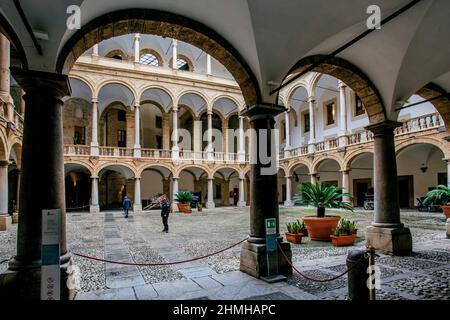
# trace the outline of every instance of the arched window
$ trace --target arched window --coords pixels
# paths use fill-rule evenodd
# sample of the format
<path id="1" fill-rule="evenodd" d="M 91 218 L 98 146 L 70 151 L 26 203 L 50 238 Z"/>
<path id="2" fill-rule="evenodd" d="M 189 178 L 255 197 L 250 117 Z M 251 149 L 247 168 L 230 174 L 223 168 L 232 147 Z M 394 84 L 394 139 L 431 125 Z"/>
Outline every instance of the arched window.
<path id="1" fill-rule="evenodd" d="M 179 54 L 177 60 L 177 69 L 180 70 L 188 71 L 193 72 L 194 70 L 193 64 L 189 58 L 183 55 Z M 171 66 L 173 65 L 172 60 L 173 62 L 173 58 L 170 58 L 169 65 Z"/>
<path id="2" fill-rule="evenodd" d="M 140 58 L 140 63 L 157 67 L 159 66 L 159 62 L 157 57 L 154 55 L 150 53 L 144 53 Z"/>
<path id="3" fill-rule="evenodd" d="M 189 65 L 187 61 L 181 58 L 180 58 L 178 59 L 177 60 L 177 66 L 179 70 L 191 71 L 190 70 Z"/>
<path id="4" fill-rule="evenodd" d="M 110 58 L 118 60 L 123 60 L 122 56 L 119 55 L 115 55 Z"/>

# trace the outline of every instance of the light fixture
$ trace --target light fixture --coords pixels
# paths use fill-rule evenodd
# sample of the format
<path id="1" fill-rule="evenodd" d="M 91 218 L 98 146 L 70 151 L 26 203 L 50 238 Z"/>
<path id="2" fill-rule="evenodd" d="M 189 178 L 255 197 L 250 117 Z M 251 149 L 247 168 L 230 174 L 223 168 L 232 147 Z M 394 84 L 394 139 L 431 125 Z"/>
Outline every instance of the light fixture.
<path id="1" fill-rule="evenodd" d="M 423 166 L 419 169 L 424 173 L 426 173 L 428 169 L 429 168 L 424 165 L 421 165 Z"/>

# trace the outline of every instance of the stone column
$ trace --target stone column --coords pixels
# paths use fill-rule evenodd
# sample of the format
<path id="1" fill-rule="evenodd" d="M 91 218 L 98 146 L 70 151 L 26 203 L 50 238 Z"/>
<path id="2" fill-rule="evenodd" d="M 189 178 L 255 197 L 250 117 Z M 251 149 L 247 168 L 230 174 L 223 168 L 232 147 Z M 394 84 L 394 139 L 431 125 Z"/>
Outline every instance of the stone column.
<path id="1" fill-rule="evenodd" d="M 242 245 L 241 254 L 240 270 L 257 278 L 267 276 L 267 265 L 265 224 L 265 220 L 271 218 L 276 218 L 277 235 L 278 240 L 283 249 L 290 258 L 291 256 L 290 244 L 284 242 L 279 233 L 279 209 L 277 193 L 278 193 L 278 170 L 273 167 L 273 161 L 268 164 L 263 164 L 264 160 L 259 153 L 268 154 L 278 153 L 278 150 L 274 150 L 275 141 L 273 141 L 272 136 L 275 124 L 275 116 L 276 116 L 287 110 L 283 107 L 270 104 L 259 104 L 246 108 L 241 115 L 249 117 L 253 128 L 257 132 L 252 142 L 250 184 L 251 205 L 250 210 L 250 238 Z M 292 270 L 288 265 L 280 253 L 278 256 L 278 267 L 279 273 L 286 276 L 292 274 Z M 263 139 L 262 130 L 267 132 Z"/>
<path id="2" fill-rule="evenodd" d="M 230 180 L 224 180 L 222 184 L 222 203 L 224 206 L 228 206 L 230 203 L 229 199 L 230 199 L 229 195 L 230 187 Z"/>
<path id="3" fill-rule="evenodd" d="M 98 57 L 99 55 L 99 48 L 98 44 L 95 44 L 93 47 L 93 51 L 92 56 L 94 57 Z"/>
<path id="4" fill-rule="evenodd" d="M 245 178 L 240 178 L 239 183 L 239 198 L 238 207 L 246 207 L 247 205 L 246 201 L 245 200 Z"/>
<path id="5" fill-rule="evenodd" d="M 447 161 L 447 186 L 450 187 L 450 159 L 446 159 Z"/>
<path id="6" fill-rule="evenodd" d="M 140 104 L 136 102 L 135 107 L 135 133 L 134 152 L 134 157 L 136 158 L 140 158 L 141 156 L 141 151 L 140 132 Z"/>
<path id="7" fill-rule="evenodd" d="M 14 102 L 11 96 L 10 91 L 10 42 L 5 36 L 0 33 L 0 115 L 2 111 L 3 107 L 5 106 L 5 112 L 4 117 L 10 122 L 14 123 Z"/>
<path id="8" fill-rule="evenodd" d="M 366 129 L 373 132 L 374 136 L 374 178 L 375 196 L 374 221 L 371 226 L 367 228 L 366 239 L 368 244 L 376 249 L 398 255 L 409 255 L 412 251 L 412 237 L 409 229 L 404 227 L 400 220 L 399 197 L 397 177 L 397 169 L 394 136 L 393 132 L 395 128 L 401 125 L 401 123 L 390 121 L 386 121 L 380 123 L 368 126 Z"/>
<path id="9" fill-rule="evenodd" d="M 239 119 L 239 128 L 238 151 L 238 161 L 241 162 L 245 162 L 245 142 L 244 123 L 244 117 L 240 116 Z"/>
<path id="10" fill-rule="evenodd" d="M 225 157 L 226 157 L 229 151 L 228 150 L 228 133 L 229 121 L 226 119 L 224 119 L 222 125 L 222 135 L 223 139 L 222 142 L 222 151 L 225 155 Z"/>
<path id="11" fill-rule="evenodd" d="M 164 179 L 162 180 L 163 184 L 163 193 L 168 199 L 173 200 L 169 198 L 171 198 L 170 191 L 170 180 L 168 179 Z"/>
<path id="12" fill-rule="evenodd" d="M 290 131 L 290 119 L 289 112 L 285 112 L 285 130 L 286 138 L 285 149 L 286 151 L 291 149 Z"/>
<path id="13" fill-rule="evenodd" d="M 286 207 L 292 207 L 293 203 L 292 202 L 292 191 L 291 193 L 292 185 L 292 177 L 290 176 L 286 176 L 286 199 L 284 205 Z"/>
<path id="14" fill-rule="evenodd" d="M 345 170 L 343 171 L 342 172 L 342 182 L 343 192 L 345 193 L 349 193 L 350 191 L 350 183 L 349 170 Z M 351 201 L 350 197 L 346 196 L 345 198 L 344 196 L 342 201 L 345 202 L 350 203 Z"/>
<path id="15" fill-rule="evenodd" d="M 215 208 L 214 195 L 214 179 L 212 178 L 208 178 L 208 184 L 207 201 L 206 208 L 209 209 L 213 209 Z"/>
<path id="16" fill-rule="evenodd" d="M 142 211 L 141 191 L 141 178 L 135 178 L 135 187 L 134 202 L 133 209 L 134 213 L 141 213 Z"/>
<path id="17" fill-rule="evenodd" d="M 93 100 L 92 98 L 92 131 L 91 152 L 91 156 L 99 156 L 99 152 L 98 133 L 98 101 L 95 97 Z"/>
<path id="18" fill-rule="evenodd" d="M 173 123 L 172 142 L 172 159 L 174 160 L 178 160 L 179 158 L 179 153 L 178 138 L 179 140 L 178 131 L 178 108 L 177 106 L 173 106 L 172 115 L 173 113 Z"/>
<path id="19" fill-rule="evenodd" d="M 12 223 L 14 224 L 18 224 L 19 215 L 20 205 L 20 193 L 21 175 L 21 168 L 18 167 L 17 170 L 17 180 L 16 199 L 16 207 L 12 214 Z"/>
<path id="20" fill-rule="evenodd" d="M 90 212 L 91 214 L 95 214 L 100 213 L 99 200 L 99 196 L 98 198 L 99 193 L 98 188 L 98 181 L 99 181 L 98 177 L 91 177 L 91 199 Z"/>
<path id="21" fill-rule="evenodd" d="M 316 136 L 315 127 L 315 97 L 310 97 L 308 100 L 309 105 L 309 109 L 310 119 L 309 118 L 310 124 L 310 137 L 308 149 L 309 153 L 314 153 L 315 151 Z"/>
<path id="22" fill-rule="evenodd" d="M 164 113 L 163 116 L 163 149 L 166 150 L 170 150 L 170 117 L 168 113 Z"/>
<path id="23" fill-rule="evenodd" d="M 0 231 L 6 231 L 10 228 L 12 223 L 12 219 L 8 211 L 8 171 L 9 161 L 4 160 L 0 162 Z"/>
<path id="24" fill-rule="evenodd" d="M 64 175 L 63 128 L 62 114 L 63 97 L 70 95 L 70 86 L 67 76 L 19 69 L 11 69 L 14 77 L 26 92 L 25 100 L 27 105 L 24 127 L 21 188 L 20 199 L 20 219 L 18 227 L 17 246 L 17 255 L 9 264 L 9 269 L 0 278 L 1 295 L 5 294 L 11 299 L 31 299 L 38 300 L 40 296 L 40 284 L 42 229 L 42 209 L 58 209 L 62 210 L 60 247 L 61 257 L 61 299 L 67 299 L 74 293 L 69 291 L 66 285 L 67 281 L 67 269 L 72 259 L 67 249 L 66 238 L 65 192 Z"/>
<path id="25" fill-rule="evenodd" d="M 310 175 L 311 179 L 311 183 L 313 184 L 317 184 L 317 173 L 314 173 Z"/>
<path id="26" fill-rule="evenodd" d="M 207 56 L 207 75 L 211 75 L 212 74 L 212 70 L 211 57 L 208 53 Z"/>
<path id="27" fill-rule="evenodd" d="M 173 49 L 172 66 L 173 69 L 176 70 L 178 69 L 177 62 L 178 59 L 177 48 L 178 43 L 176 39 L 173 39 L 172 45 Z"/>
<path id="28" fill-rule="evenodd" d="M 339 143 L 340 147 L 344 147 L 347 143 L 346 135 L 347 136 L 348 135 L 347 120 L 347 111 L 346 94 L 346 90 L 347 86 L 346 85 L 343 81 L 339 81 L 340 99 L 340 120 L 339 139 Z"/>
<path id="29" fill-rule="evenodd" d="M 213 161 L 214 159 L 214 152 L 212 142 L 212 111 L 208 109 L 207 120 L 208 127 L 207 132 L 207 143 L 208 143 L 206 151 L 207 153 L 207 158 L 209 161 Z"/>
<path id="30" fill-rule="evenodd" d="M 177 211 L 178 210 L 177 206 L 177 202 L 175 201 L 176 197 L 177 192 L 178 194 L 179 189 L 178 182 L 179 178 L 174 178 L 176 177 L 172 178 L 172 207 L 173 211 Z"/>
<path id="31" fill-rule="evenodd" d="M 140 63 L 140 35 L 138 32 L 136 35 L 135 33 L 134 43 L 134 47 L 135 57 L 134 62 L 136 63 Z"/>
<path id="32" fill-rule="evenodd" d="M 194 152 L 201 152 L 202 150 L 202 122 L 198 120 L 195 120 L 193 126 L 193 140 Z"/>

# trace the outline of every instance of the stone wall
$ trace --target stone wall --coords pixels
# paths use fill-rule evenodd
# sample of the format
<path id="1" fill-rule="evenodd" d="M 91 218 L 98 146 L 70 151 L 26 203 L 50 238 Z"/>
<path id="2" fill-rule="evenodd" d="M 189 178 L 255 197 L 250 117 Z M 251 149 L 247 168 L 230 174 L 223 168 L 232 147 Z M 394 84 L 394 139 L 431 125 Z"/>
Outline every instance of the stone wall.
<path id="1" fill-rule="evenodd" d="M 92 137 L 92 104 L 83 99 L 75 98 L 71 98 L 65 102 L 63 109 L 63 124 L 64 144 L 74 145 L 74 134 L 75 126 L 84 127 L 86 128 L 85 132 L 86 136 L 86 145 L 90 144 Z"/>

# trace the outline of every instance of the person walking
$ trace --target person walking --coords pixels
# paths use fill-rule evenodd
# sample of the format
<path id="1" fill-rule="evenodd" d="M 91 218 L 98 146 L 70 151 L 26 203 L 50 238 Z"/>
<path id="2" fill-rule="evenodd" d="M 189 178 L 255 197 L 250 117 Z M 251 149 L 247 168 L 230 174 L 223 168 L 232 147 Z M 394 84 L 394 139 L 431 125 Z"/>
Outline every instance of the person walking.
<path id="1" fill-rule="evenodd" d="M 129 210 L 131 209 L 132 203 L 131 205 L 131 200 L 126 196 L 125 195 L 122 206 L 124 211 L 125 217 L 126 218 L 128 218 Z"/>
<path id="2" fill-rule="evenodd" d="M 171 207 L 169 202 L 166 196 L 162 196 L 161 199 L 161 215 L 164 228 L 162 232 L 168 233 L 169 231 L 169 227 L 168 223 L 169 215 L 171 211 Z"/>

